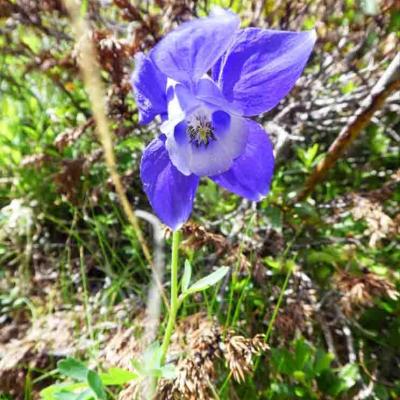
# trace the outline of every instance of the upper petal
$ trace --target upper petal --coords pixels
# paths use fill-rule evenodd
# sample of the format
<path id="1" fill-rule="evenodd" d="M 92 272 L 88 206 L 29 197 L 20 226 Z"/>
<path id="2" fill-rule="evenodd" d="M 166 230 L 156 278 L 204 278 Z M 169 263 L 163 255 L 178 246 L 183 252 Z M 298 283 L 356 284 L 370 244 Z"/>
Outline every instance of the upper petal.
<path id="1" fill-rule="evenodd" d="M 146 148 L 143 154 L 141 165 L 141 179 L 143 184 L 143 188 L 153 209 L 160 219 L 164 223 L 174 230 L 178 228 L 187 221 L 192 210 L 194 198 L 198 186 L 199 178 L 194 175 L 186 176 L 179 172 L 172 164 L 162 139 L 158 138 L 152 141 Z"/>
<path id="2" fill-rule="evenodd" d="M 135 57 L 135 68 L 131 78 L 131 82 L 139 112 L 139 123 L 144 124 L 148 123 L 157 115 L 161 115 L 167 113 L 167 107 L 166 88 L 167 78 L 154 64 L 150 58 L 142 53 L 138 53 Z"/>
<path id="3" fill-rule="evenodd" d="M 169 77 L 179 82 L 185 83 L 195 82 L 202 77 L 203 74 L 207 72 L 222 55 L 231 43 L 240 24 L 239 18 L 233 13 L 219 8 L 217 12 L 208 17 L 196 19 L 183 24 L 175 30 L 166 35 L 154 49 L 151 56 L 154 62 L 161 71 Z"/>
<path id="4" fill-rule="evenodd" d="M 267 134 L 261 126 L 252 120 L 246 120 L 249 130 L 248 140 L 243 154 L 236 159 L 231 167 L 228 171 L 218 175 L 209 177 L 227 190 L 253 201 L 259 201 L 268 193 L 273 173 L 274 165 L 273 146 Z"/>
<path id="5" fill-rule="evenodd" d="M 256 115 L 267 111 L 276 106 L 279 102 L 291 89 L 303 71 L 314 45 L 316 38 L 315 31 L 297 32 L 266 30 L 255 28 L 249 28 L 238 31 L 234 44 L 216 65 L 212 73 L 214 77 L 218 76 L 218 82 L 226 98 L 243 111 L 243 115 L 248 116 Z"/>
<path id="6" fill-rule="evenodd" d="M 239 110 L 236 110 L 232 105 L 223 95 L 218 85 L 206 74 L 203 78 L 198 81 L 194 91 L 195 97 L 205 103 L 207 103 L 208 107 L 213 108 L 222 109 L 231 113 L 240 115 Z"/>

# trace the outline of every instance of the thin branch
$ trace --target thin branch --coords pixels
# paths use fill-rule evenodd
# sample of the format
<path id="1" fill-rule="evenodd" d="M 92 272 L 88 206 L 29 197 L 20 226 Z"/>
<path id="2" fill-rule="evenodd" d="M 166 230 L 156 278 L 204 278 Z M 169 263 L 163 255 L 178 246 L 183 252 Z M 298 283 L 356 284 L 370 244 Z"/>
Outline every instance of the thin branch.
<path id="1" fill-rule="evenodd" d="M 303 189 L 296 197 L 295 202 L 301 201 L 307 198 L 313 191 L 318 183 L 322 181 L 329 170 L 345 152 L 368 124 L 374 115 L 384 104 L 386 99 L 393 93 L 400 88 L 400 54 L 397 54 L 381 78 L 374 87 L 371 92 L 370 96 L 363 102 L 358 110 L 347 125 L 343 128 L 335 140 L 330 147 L 325 157 L 316 167 L 307 180 Z"/>

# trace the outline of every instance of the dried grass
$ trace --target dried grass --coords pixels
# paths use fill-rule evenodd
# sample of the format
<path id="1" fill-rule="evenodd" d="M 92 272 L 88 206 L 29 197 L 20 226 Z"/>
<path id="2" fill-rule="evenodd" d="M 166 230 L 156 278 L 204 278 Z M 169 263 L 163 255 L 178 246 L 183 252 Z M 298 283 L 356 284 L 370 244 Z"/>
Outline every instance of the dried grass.
<path id="1" fill-rule="evenodd" d="M 398 299 L 400 295 L 398 291 L 396 291 L 394 284 L 382 277 L 370 272 L 367 272 L 360 276 L 355 276 L 345 272 L 341 272 L 336 278 L 337 287 L 342 294 L 340 304 L 345 314 L 350 315 L 356 313 L 365 307 L 372 307 L 375 299 L 381 297 L 387 297 L 394 300 Z"/>

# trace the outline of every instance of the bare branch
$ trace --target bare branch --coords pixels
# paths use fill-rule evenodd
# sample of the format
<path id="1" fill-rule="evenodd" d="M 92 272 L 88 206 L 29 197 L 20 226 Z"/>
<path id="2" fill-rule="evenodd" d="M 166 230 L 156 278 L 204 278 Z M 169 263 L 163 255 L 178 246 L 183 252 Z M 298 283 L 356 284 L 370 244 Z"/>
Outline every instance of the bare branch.
<path id="1" fill-rule="evenodd" d="M 393 93 L 400 88 L 400 54 L 397 54 L 381 78 L 373 88 L 370 95 L 361 105 L 359 109 L 351 119 L 348 124 L 344 127 L 330 147 L 325 157 L 316 167 L 307 180 L 304 188 L 297 196 L 295 201 L 301 201 L 308 197 L 313 191 L 318 183 L 322 181 L 328 171 L 345 152 L 368 124 L 375 113 L 383 106 L 386 99 Z"/>

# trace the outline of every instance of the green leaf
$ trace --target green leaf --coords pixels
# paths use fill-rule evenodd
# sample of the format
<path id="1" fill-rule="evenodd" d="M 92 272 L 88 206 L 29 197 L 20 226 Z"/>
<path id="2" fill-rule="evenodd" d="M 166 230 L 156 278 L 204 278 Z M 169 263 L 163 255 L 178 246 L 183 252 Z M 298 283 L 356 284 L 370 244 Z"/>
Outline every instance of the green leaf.
<path id="1" fill-rule="evenodd" d="M 220 281 L 228 272 L 229 271 L 229 267 L 221 267 L 215 271 L 207 276 L 201 279 L 196 282 L 190 287 L 189 288 L 186 293 L 189 294 L 195 293 L 201 291 L 202 291 L 214 285 Z"/>
<path id="2" fill-rule="evenodd" d="M 271 257 L 265 257 L 264 259 L 264 263 L 270 267 L 277 270 L 280 270 L 282 266 L 282 260 L 279 260 L 281 259 L 276 260 Z"/>
<path id="3" fill-rule="evenodd" d="M 135 373 L 128 370 L 123 369 L 119 368 L 110 368 L 106 373 L 100 374 L 100 377 L 102 382 L 105 386 L 116 385 L 122 385 L 131 381 L 137 379 L 138 375 Z"/>
<path id="4" fill-rule="evenodd" d="M 293 375 L 295 369 L 294 364 L 295 366 L 295 361 L 293 355 L 286 349 L 271 349 L 271 361 L 274 366 L 277 370 L 279 372 L 283 374 L 289 375 Z"/>
<path id="5" fill-rule="evenodd" d="M 310 346 L 302 339 L 297 339 L 295 343 L 295 367 L 299 370 L 303 370 L 305 365 L 309 359 L 312 351 Z"/>
<path id="6" fill-rule="evenodd" d="M 76 400 L 89 400 L 93 399 L 93 395 L 92 390 L 88 389 L 80 393 Z"/>
<path id="7" fill-rule="evenodd" d="M 85 381 L 89 370 L 84 364 L 72 358 L 68 358 L 58 362 L 57 365 L 58 370 L 61 374 L 73 379 L 80 381 Z"/>
<path id="8" fill-rule="evenodd" d="M 324 389 L 329 395 L 336 397 L 342 393 L 348 391 L 352 387 L 353 387 L 359 378 L 359 372 L 357 364 L 346 364 L 343 368 L 339 369 L 339 373 L 336 375 L 333 374 L 331 370 L 324 370 L 321 375 L 318 383 L 320 387 Z"/>
<path id="9" fill-rule="evenodd" d="M 145 365 L 144 367 L 143 363 L 138 360 L 133 359 L 132 361 L 131 359 L 131 363 L 133 367 L 139 375 L 145 376 L 146 374 Z"/>
<path id="10" fill-rule="evenodd" d="M 192 272 L 192 268 L 190 262 L 187 260 L 185 260 L 184 271 L 181 282 L 181 289 L 182 293 L 185 293 L 187 290 L 189 286 L 191 279 Z"/>
<path id="11" fill-rule="evenodd" d="M 307 152 L 308 162 L 311 163 L 312 163 L 317 155 L 319 147 L 318 143 L 315 143 L 314 145 L 309 148 Z"/>
<path id="12" fill-rule="evenodd" d="M 264 210 L 264 214 L 267 218 L 269 223 L 273 229 L 278 230 L 280 233 L 282 230 L 282 212 L 279 208 L 271 206 L 269 206 Z"/>
<path id="13" fill-rule="evenodd" d="M 330 365 L 334 358 L 334 357 L 331 353 L 327 353 L 324 351 L 320 349 L 318 349 L 315 354 L 314 369 L 315 374 L 319 374 L 323 371 L 329 369 Z"/>
<path id="14" fill-rule="evenodd" d="M 340 386 L 341 391 L 347 390 L 354 386 L 356 382 L 359 377 L 359 372 L 358 365 L 348 363 L 350 364 L 347 364 L 340 370 L 338 375 L 342 382 L 341 387 Z"/>
<path id="15" fill-rule="evenodd" d="M 54 397 L 51 399 L 62 400 L 86 400 L 93 399 L 93 395 L 92 390 L 88 389 L 78 393 L 74 393 L 69 391 L 63 391 L 55 393 Z"/>
<path id="16" fill-rule="evenodd" d="M 297 150 L 297 154 L 299 158 L 303 164 L 306 168 L 307 169 L 311 168 L 312 165 L 316 157 L 318 152 L 319 146 L 318 144 L 313 144 L 310 148 L 306 149 L 298 148 Z"/>
<path id="17" fill-rule="evenodd" d="M 88 8 L 88 0 L 82 0 L 80 12 L 82 17 L 84 17 L 86 15 Z"/>
<path id="18" fill-rule="evenodd" d="M 57 384 L 49 386 L 41 391 L 40 393 L 41 397 L 42 400 L 54 400 L 55 398 L 55 394 L 62 391 L 72 391 L 80 389 L 87 387 L 86 383 L 74 383 L 72 384 Z"/>
<path id="19" fill-rule="evenodd" d="M 90 369 L 87 375 L 87 382 L 89 386 L 92 390 L 96 396 L 97 400 L 107 400 L 107 396 L 102 382 L 99 375 L 94 371 Z"/>
<path id="20" fill-rule="evenodd" d="M 80 396 L 80 393 L 75 393 L 68 391 L 64 391 L 65 390 L 55 393 L 54 398 L 58 400 L 77 400 L 78 396 Z"/>
<path id="21" fill-rule="evenodd" d="M 296 395 L 296 396 L 301 398 L 305 396 L 307 394 L 305 389 L 302 387 L 298 386 L 294 388 L 294 392 Z"/>
<path id="22" fill-rule="evenodd" d="M 301 382 L 305 381 L 306 377 L 305 373 L 303 371 L 297 370 L 293 372 L 293 376 L 297 381 Z"/>

